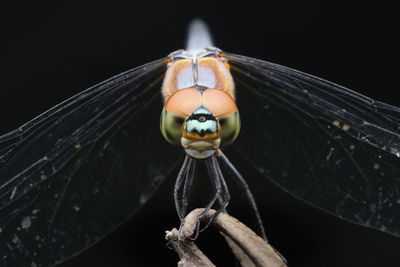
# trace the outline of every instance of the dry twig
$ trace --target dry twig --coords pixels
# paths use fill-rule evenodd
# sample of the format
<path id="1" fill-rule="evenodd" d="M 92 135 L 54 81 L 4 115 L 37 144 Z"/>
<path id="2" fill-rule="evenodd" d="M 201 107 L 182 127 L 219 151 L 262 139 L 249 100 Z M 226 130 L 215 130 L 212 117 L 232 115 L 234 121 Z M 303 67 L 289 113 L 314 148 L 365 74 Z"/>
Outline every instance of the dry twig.
<path id="1" fill-rule="evenodd" d="M 236 219 L 225 213 L 220 213 L 213 221 L 211 225 L 217 228 L 223 236 L 242 266 L 257 266 L 280 267 L 286 266 L 284 260 L 277 254 L 273 248 L 260 237 L 255 234 L 252 230 Z M 169 241 L 173 248 L 178 254 L 181 260 L 177 265 L 182 267 L 203 266 L 215 266 L 194 243 L 190 237 L 195 233 L 197 225 L 197 218 L 205 209 L 195 209 L 185 217 L 185 222 L 180 231 L 180 237 L 179 231 L 174 228 L 172 231 L 167 231 L 166 239 Z M 210 209 L 201 220 L 206 222 L 211 218 L 216 211 Z"/>

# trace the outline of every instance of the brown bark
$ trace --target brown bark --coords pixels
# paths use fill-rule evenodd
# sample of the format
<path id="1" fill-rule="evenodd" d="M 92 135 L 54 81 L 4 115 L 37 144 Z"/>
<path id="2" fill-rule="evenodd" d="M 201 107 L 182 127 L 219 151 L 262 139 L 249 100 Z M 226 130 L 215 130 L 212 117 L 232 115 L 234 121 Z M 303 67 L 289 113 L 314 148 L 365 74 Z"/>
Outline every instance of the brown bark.
<path id="1" fill-rule="evenodd" d="M 286 266 L 285 262 L 267 242 L 255 234 L 252 230 L 236 219 L 225 213 L 221 213 L 212 221 L 211 226 L 215 227 L 223 236 L 238 260 L 239 260 L 242 266 L 250 267 L 255 266 L 282 267 Z M 181 260 L 178 265 L 183 267 L 202 266 L 215 266 L 195 244 L 190 237 L 195 234 L 197 225 L 197 218 L 205 209 L 195 209 L 185 217 L 185 222 L 180 231 L 174 229 L 170 232 L 167 232 L 166 238 L 178 254 Z M 201 220 L 207 223 L 216 211 L 211 209 Z"/>

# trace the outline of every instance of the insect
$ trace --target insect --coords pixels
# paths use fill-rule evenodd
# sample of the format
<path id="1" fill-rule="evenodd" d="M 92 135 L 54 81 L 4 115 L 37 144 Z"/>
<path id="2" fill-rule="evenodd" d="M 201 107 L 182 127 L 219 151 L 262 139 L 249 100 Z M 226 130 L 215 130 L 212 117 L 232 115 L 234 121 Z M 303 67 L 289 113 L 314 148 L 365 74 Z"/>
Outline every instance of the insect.
<path id="1" fill-rule="evenodd" d="M 209 140 L 212 134 L 220 135 L 220 143 L 209 143 L 201 148 L 185 147 L 185 152 L 189 155 L 179 177 L 183 190 L 177 199 L 184 199 L 186 194 L 183 178 L 191 178 L 188 166 L 194 165 L 193 157 L 206 161 L 210 171 L 222 193 L 214 196 L 210 205 L 217 204 L 223 211 L 229 200 L 215 159 L 230 155 L 219 154 L 225 145 L 234 147 L 262 173 L 291 194 L 341 218 L 395 235 L 400 235 L 400 138 L 399 134 L 400 116 L 399 108 L 378 102 L 335 84 L 307 74 L 268 62 L 228 53 L 214 48 L 203 50 L 210 44 L 205 37 L 197 32 L 196 49 L 189 49 L 191 53 L 179 51 L 164 58 L 130 70 L 92 87 L 65 101 L 11 132 L 0 137 L 0 261 L 3 266 L 52 266 L 74 255 L 96 242 L 137 211 L 149 198 L 163 180 L 175 167 L 182 154 L 179 129 L 183 130 L 188 138 L 196 134 Z M 228 85 L 222 96 L 228 99 L 230 112 L 217 115 L 211 104 L 202 109 L 200 105 L 178 117 L 169 118 L 173 100 L 179 94 L 166 95 L 168 76 L 174 63 L 187 62 L 187 67 L 194 68 L 208 58 L 215 59 L 228 83 L 231 75 L 233 87 Z M 203 100 L 211 92 L 222 93 L 206 86 L 209 84 L 188 83 L 191 88 L 177 87 L 177 93 L 192 92 Z M 182 220 L 185 211 L 184 202 L 178 202 L 178 213 Z M 233 117 L 233 123 L 221 125 L 224 115 Z M 172 146 L 164 140 L 164 135 L 171 142 L 180 141 L 179 146 Z M 225 127 L 230 125 L 233 132 L 227 139 Z M 160 135 L 160 112 L 165 126 Z M 201 123 L 207 123 L 203 136 L 200 127 Z M 190 69 L 188 78 L 195 76 L 197 71 Z M 197 81 L 202 81 L 204 71 L 198 73 Z M 192 98 L 184 97 L 185 103 L 193 104 Z M 241 120 L 240 133 L 238 127 L 239 111 Z M 178 128 L 177 134 L 170 131 Z"/>

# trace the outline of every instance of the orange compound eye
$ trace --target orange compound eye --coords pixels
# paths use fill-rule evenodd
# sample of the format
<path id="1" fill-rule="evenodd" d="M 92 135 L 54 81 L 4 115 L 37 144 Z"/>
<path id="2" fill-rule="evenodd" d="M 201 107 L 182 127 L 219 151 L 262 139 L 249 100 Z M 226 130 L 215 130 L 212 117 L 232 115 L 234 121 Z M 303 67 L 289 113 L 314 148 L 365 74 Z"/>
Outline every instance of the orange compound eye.
<path id="1" fill-rule="evenodd" d="M 203 106 L 209 110 L 213 115 L 217 117 L 224 116 L 234 113 L 237 111 L 237 107 L 235 102 L 231 96 L 221 90 L 217 89 L 208 89 L 204 91 L 203 96 Z"/>
<path id="2" fill-rule="evenodd" d="M 193 113 L 195 110 L 201 106 L 202 100 L 201 93 L 197 89 L 191 88 L 186 88 L 184 89 L 178 90 L 170 96 L 165 105 L 165 108 L 167 111 L 183 117 L 186 117 Z"/>

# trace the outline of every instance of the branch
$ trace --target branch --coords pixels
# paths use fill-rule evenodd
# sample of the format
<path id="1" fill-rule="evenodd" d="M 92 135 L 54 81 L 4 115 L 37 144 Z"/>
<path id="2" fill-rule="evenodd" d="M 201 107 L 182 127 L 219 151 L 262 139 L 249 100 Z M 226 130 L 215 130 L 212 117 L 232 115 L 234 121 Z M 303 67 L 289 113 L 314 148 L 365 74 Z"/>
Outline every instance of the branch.
<path id="1" fill-rule="evenodd" d="M 232 251 L 240 262 L 242 266 L 257 266 L 280 267 L 286 266 L 285 261 L 277 254 L 273 248 L 260 237 L 255 234 L 252 230 L 236 219 L 225 213 L 219 213 L 216 218 L 212 221 L 211 225 L 217 229 L 225 239 Z M 182 267 L 203 266 L 215 266 L 200 250 L 193 242 L 190 237 L 194 235 L 197 225 L 197 218 L 205 209 L 195 209 L 186 216 L 184 225 L 181 228 L 181 235 L 175 228 L 171 231 L 167 233 L 166 238 L 178 254 L 181 260 L 177 265 Z M 203 222 L 208 222 L 216 211 L 210 209 L 202 219 Z"/>

